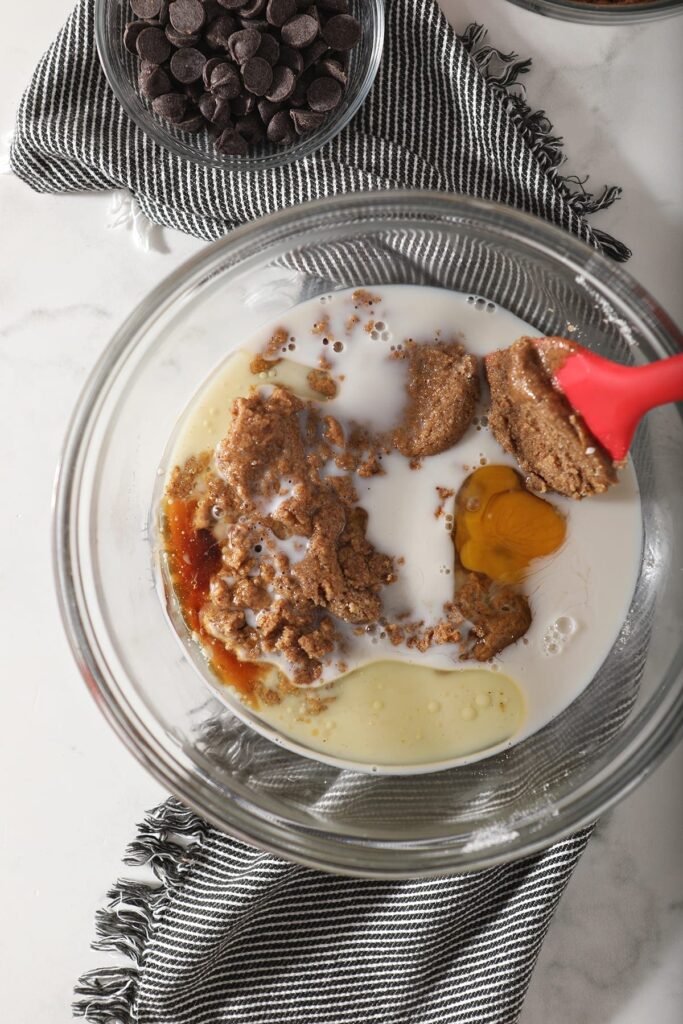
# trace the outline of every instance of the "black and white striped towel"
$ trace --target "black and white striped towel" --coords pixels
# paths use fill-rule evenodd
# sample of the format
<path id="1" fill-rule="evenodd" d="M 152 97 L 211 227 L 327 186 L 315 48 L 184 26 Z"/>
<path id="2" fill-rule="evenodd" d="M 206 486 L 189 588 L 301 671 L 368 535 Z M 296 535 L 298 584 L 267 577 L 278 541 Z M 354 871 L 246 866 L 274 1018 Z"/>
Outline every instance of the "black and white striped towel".
<path id="1" fill-rule="evenodd" d="M 128 853 L 127 864 L 151 864 L 159 884 L 119 880 L 98 920 L 98 949 L 118 951 L 131 959 L 88 973 L 77 985 L 76 1013 L 101 1024 L 454 1024 L 509 1024 L 517 1020 L 536 957 L 560 895 L 588 839 L 588 829 L 527 860 L 466 877 L 396 882 L 363 881 L 320 874 L 257 851 L 220 834 L 171 798 L 148 817 Z M 626 247 L 588 226 L 585 215 L 610 204 L 620 190 L 607 187 L 597 199 L 559 173 L 562 151 L 543 112 L 532 112 L 513 86 L 530 64 L 488 47 L 477 25 L 457 39 L 434 0 L 387 0 L 387 45 L 376 84 L 356 119 L 303 166 L 239 175 L 189 166 L 156 145 L 129 121 L 108 87 L 96 55 L 93 22 L 94 0 L 81 0 L 61 33 L 40 63 L 21 104 L 11 151 L 11 169 L 37 192 L 128 188 L 149 219 L 211 240 L 237 224 L 286 205 L 335 192 L 411 186 L 465 192 L 509 203 L 557 223 L 619 260 L 629 257 Z"/>

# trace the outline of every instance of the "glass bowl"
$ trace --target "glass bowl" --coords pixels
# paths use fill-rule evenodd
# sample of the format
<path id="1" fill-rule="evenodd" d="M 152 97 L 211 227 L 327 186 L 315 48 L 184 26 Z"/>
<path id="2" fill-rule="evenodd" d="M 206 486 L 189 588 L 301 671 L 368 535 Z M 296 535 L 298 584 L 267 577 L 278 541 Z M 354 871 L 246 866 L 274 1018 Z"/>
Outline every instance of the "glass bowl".
<path id="1" fill-rule="evenodd" d="M 378 70 L 384 44 L 384 0 L 350 0 L 350 10 L 364 27 L 361 42 L 349 53 L 348 84 L 340 105 L 328 115 L 320 129 L 301 138 L 291 146 L 276 146 L 263 141 L 246 156 L 229 156 L 216 152 L 211 138 L 205 130 L 194 134 L 181 131 L 154 113 L 150 103 L 141 97 L 137 83 L 138 60 L 123 45 L 123 30 L 126 23 L 133 19 L 128 0 L 95 0 L 95 31 L 97 48 L 103 69 L 110 86 L 124 109 L 138 127 L 154 141 L 180 158 L 226 171 L 260 171 L 280 167 L 307 157 L 338 135 L 354 116 L 368 95 Z"/>
<path id="2" fill-rule="evenodd" d="M 616 4 L 595 2 L 597 0 L 508 0 L 516 5 L 540 14 L 568 21 L 585 22 L 593 24 L 610 25 L 632 23 L 657 19 L 683 13 L 683 0 L 642 0 L 642 2 Z"/>
<path id="3" fill-rule="evenodd" d="M 206 684 L 169 624 L 154 572 L 152 497 L 163 452 L 180 414 L 201 382 L 240 340 L 301 301 L 352 285 L 426 284 L 478 294 L 510 310 L 545 334 L 561 334 L 574 324 L 573 338 L 619 361 L 638 364 L 672 354 L 683 339 L 661 308 L 628 274 L 568 234 L 524 213 L 473 198 L 425 192 L 392 192 L 336 197 L 296 207 L 253 222 L 206 248 L 157 287 L 119 329 L 87 382 L 70 426 L 56 487 L 54 529 L 56 577 L 64 622 L 76 660 L 100 708 L 131 750 L 170 791 L 220 829 L 284 857 L 334 872 L 386 878 L 459 873 L 509 861 L 544 847 L 590 821 L 636 785 L 673 744 L 683 725 L 681 610 L 683 603 L 683 473 L 683 418 L 675 405 L 649 413 L 632 450 L 641 493 L 644 528 L 642 567 L 628 618 L 600 672 L 577 700 L 543 730 L 502 754 L 435 774 L 403 777 L 362 774 L 311 761 L 272 743 L 234 717 Z"/>

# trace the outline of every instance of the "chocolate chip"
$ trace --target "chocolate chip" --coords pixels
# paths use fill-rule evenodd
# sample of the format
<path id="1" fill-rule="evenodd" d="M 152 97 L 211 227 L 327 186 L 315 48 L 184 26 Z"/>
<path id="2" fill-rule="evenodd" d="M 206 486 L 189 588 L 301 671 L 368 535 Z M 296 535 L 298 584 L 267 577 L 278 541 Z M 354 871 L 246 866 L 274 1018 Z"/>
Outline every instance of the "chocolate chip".
<path id="1" fill-rule="evenodd" d="M 247 142 L 241 134 L 231 127 L 224 130 L 215 143 L 215 147 L 218 152 L 228 155 L 235 155 L 242 156 L 247 154 L 248 150 L 248 146 Z"/>
<path id="2" fill-rule="evenodd" d="M 348 50 L 355 46 L 360 39 L 362 30 L 359 22 L 353 16 L 346 14 L 340 14 L 334 16 L 327 21 L 322 31 L 323 37 L 332 49 L 344 51 Z"/>
<path id="3" fill-rule="evenodd" d="M 192 47 L 196 46 L 200 41 L 200 34 L 186 35 L 175 30 L 172 25 L 168 24 L 165 28 L 166 37 L 171 44 L 177 48 Z"/>
<path id="4" fill-rule="evenodd" d="M 197 49 L 190 47 L 177 50 L 172 56 L 170 62 L 170 70 L 177 81 L 186 84 L 196 81 L 201 78 L 204 67 L 206 63 L 206 57 Z"/>
<path id="5" fill-rule="evenodd" d="M 143 59 L 155 64 L 161 64 L 169 57 L 171 50 L 171 46 L 164 33 L 161 29 L 157 28 L 147 27 L 137 36 L 136 47 L 138 55 Z"/>
<path id="6" fill-rule="evenodd" d="M 304 63 L 304 68 L 307 68 L 319 60 L 321 56 L 327 52 L 329 48 L 326 42 L 322 39 L 318 38 L 309 46 L 305 48 L 302 52 Z"/>
<path id="7" fill-rule="evenodd" d="M 226 99 L 232 99 L 236 97 L 240 94 L 242 86 L 239 73 L 235 65 L 226 62 L 222 62 L 212 70 L 209 85 L 210 89 Z"/>
<path id="8" fill-rule="evenodd" d="M 338 106 L 341 100 L 343 91 L 340 83 L 334 79 L 323 77 L 314 80 L 309 87 L 307 91 L 307 97 L 308 103 L 313 111 L 323 112 L 327 112 Z"/>
<path id="9" fill-rule="evenodd" d="M 170 121 L 176 123 L 182 121 L 185 117 L 187 109 L 188 103 L 187 97 L 180 93 L 170 92 L 154 99 L 152 105 L 153 109 L 157 114 Z"/>
<path id="10" fill-rule="evenodd" d="M 259 33 L 252 29 L 246 29 L 233 33 L 230 38 L 229 45 L 230 53 L 237 62 L 241 64 L 255 55 L 258 50 L 261 43 L 261 37 Z"/>
<path id="11" fill-rule="evenodd" d="M 282 104 L 265 98 L 258 101 L 258 111 L 262 121 L 267 126 L 272 117 L 282 108 Z"/>
<path id="12" fill-rule="evenodd" d="M 266 15 L 267 20 L 272 26 L 281 27 L 297 13 L 297 5 L 296 0 L 268 0 Z"/>
<path id="13" fill-rule="evenodd" d="M 315 70 L 321 75 L 332 78 L 339 82 L 344 88 L 347 83 L 347 75 L 345 70 L 341 63 L 331 58 L 320 61 Z"/>
<path id="14" fill-rule="evenodd" d="M 161 5 L 161 0 L 130 0 L 130 6 L 133 12 L 138 18 L 145 19 L 149 19 L 156 18 L 160 11 Z"/>
<path id="15" fill-rule="evenodd" d="M 136 46 L 137 39 L 140 34 L 145 28 L 150 27 L 143 21 L 134 21 L 127 24 L 124 29 L 123 38 L 124 46 L 132 53 L 136 55 L 138 52 Z"/>
<path id="16" fill-rule="evenodd" d="M 216 97 L 207 92 L 200 97 L 198 101 L 198 107 L 202 114 L 207 120 L 212 121 L 218 101 Z"/>
<path id="17" fill-rule="evenodd" d="M 242 77 L 245 87 L 252 93 L 257 96 L 264 96 L 268 91 L 273 80 L 273 70 L 270 64 L 264 59 L 257 57 L 252 57 L 242 65 Z"/>
<path id="18" fill-rule="evenodd" d="M 204 26 L 205 16 L 203 6 L 199 0 L 173 0 L 169 6 L 169 16 L 171 25 L 179 32 L 189 36 L 196 33 Z"/>
<path id="19" fill-rule="evenodd" d="M 268 22 L 264 19 L 256 18 L 249 19 L 240 17 L 241 28 L 246 29 L 250 28 L 258 31 L 261 33 L 269 30 L 270 27 Z"/>
<path id="20" fill-rule="evenodd" d="M 280 47 L 278 42 L 274 36 L 266 32 L 261 34 L 261 42 L 258 50 L 255 56 L 262 58 L 267 61 L 272 67 L 278 63 L 280 52 Z"/>
<path id="21" fill-rule="evenodd" d="M 218 3 L 224 8 L 230 10 L 235 10 L 245 5 L 246 0 L 218 0 Z"/>
<path id="22" fill-rule="evenodd" d="M 289 114 L 286 110 L 281 110 L 272 117 L 267 127 L 267 137 L 272 142 L 280 144 L 288 144 L 294 141 L 296 137 L 296 133 Z"/>
<path id="23" fill-rule="evenodd" d="M 284 43 L 297 49 L 301 49 L 311 44 L 318 34 L 318 23 L 316 19 L 307 14 L 298 14 L 285 23 L 281 31 L 281 38 Z"/>
<path id="24" fill-rule="evenodd" d="M 164 27 L 169 23 L 169 12 L 170 0 L 161 0 L 161 3 L 158 18 L 161 26 Z"/>
<path id="25" fill-rule="evenodd" d="M 280 65 L 273 69 L 272 83 L 269 90 L 266 94 L 268 100 L 275 102 L 281 102 L 289 98 L 294 91 L 296 84 L 296 77 L 293 71 L 287 67 Z"/>
<path id="26" fill-rule="evenodd" d="M 141 92 L 144 97 L 151 101 L 160 96 L 171 91 L 172 88 L 170 80 L 164 70 L 156 65 L 141 69 L 138 78 L 138 84 Z"/>
<path id="27" fill-rule="evenodd" d="M 349 9 L 349 5 L 348 0 L 318 0 L 318 6 L 326 10 L 336 13 L 347 13 Z"/>
<path id="28" fill-rule="evenodd" d="M 177 122 L 178 129 L 192 133 L 195 133 L 201 129 L 205 124 L 205 120 L 201 113 L 196 112 L 181 122 Z"/>
<path id="29" fill-rule="evenodd" d="M 256 142 L 263 138 L 264 132 L 264 126 L 256 110 L 250 113 L 237 119 L 235 123 L 236 130 L 250 143 Z"/>
<path id="30" fill-rule="evenodd" d="M 304 69 L 304 62 L 302 54 L 296 49 L 286 46 L 280 46 L 280 52 L 279 63 L 292 69 L 297 75 L 302 73 Z"/>
<path id="31" fill-rule="evenodd" d="M 203 82 L 202 82 L 201 78 L 193 82 L 184 84 L 183 90 L 188 97 L 196 104 L 199 99 L 203 94 L 204 90 Z"/>
<path id="32" fill-rule="evenodd" d="M 226 14 L 215 18 L 209 25 L 204 37 L 208 47 L 213 50 L 221 50 L 228 51 L 229 47 L 229 39 L 235 32 L 237 28 L 237 24 L 235 20 L 232 16 Z"/>
<path id="33" fill-rule="evenodd" d="M 267 0 L 247 0 L 247 1 L 240 10 L 240 16 L 249 19 L 258 17 L 266 10 Z"/>
<path id="34" fill-rule="evenodd" d="M 220 129 L 224 130 L 232 125 L 232 117 L 233 111 L 232 106 L 229 100 L 225 98 L 218 98 L 216 104 L 211 120 L 213 124 Z"/>
<path id="35" fill-rule="evenodd" d="M 312 79 L 312 74 L 310 69 L 298 78 L 294 91 L 289 99 L 289 104 L 291 107 L 298 108 L 306 106 L 307 102 L 307 91 Z"/>
<path id="36" fill-rule="evenodd" d="M 233 100 L 231 105 L 235 116 L 243 116 L 251 112 L 256 107 L 256 96 L 245 91 Z"/>
<path id="37" fill-rule="evenodd" d="M 213 57 L 207 60 L 203 70 L 202 77 L 204 85 L 207 90 L 210 88 L 211 75 L 214 69 L 224 63 L 225 63 L 224 58 L 220 57 Z"/>
<path id="38" fill-rule="evenodd" d="M 303 109 L 300 110 L 294 109 L 289 112 L 296 131 L 298 135 L 304 135 L 316 130 L 321 126 L 325 119 L 325 115 L 321 112 Z"/>

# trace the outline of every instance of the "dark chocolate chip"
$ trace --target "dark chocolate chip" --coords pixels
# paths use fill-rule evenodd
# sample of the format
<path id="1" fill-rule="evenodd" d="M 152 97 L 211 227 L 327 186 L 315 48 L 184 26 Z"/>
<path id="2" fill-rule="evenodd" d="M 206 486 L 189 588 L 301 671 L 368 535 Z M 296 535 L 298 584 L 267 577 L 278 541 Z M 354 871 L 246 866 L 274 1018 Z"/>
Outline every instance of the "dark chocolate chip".
<path id="1" fill-rule="evenodd" d="M 164 33 L 161 29 L 157 28 L 147 27 L 137 36 L 136 47 L 138 55 L 143 59 L 155 64 L 161 64 L 169 57 L 171 50 L 171 46 Z"/>
<path id="2" fill-rule="evenodd" d="M 307 98 L 309 105 L 313 111 L 323 112 L 327 112 L 338 106 L 341 100 L 343 91 L 340 83 L 333 78 L 322 77 L 314 80 L 309 87 L 307 91 Z"/>
<path id="3" fill-rule="evenodd" d="M 171 24 L 177 31 L 186 35 L 191 35 L 197 33 L 203 27 L 205 20 L 204 8 L 200 0 L 173 0 L 169 6 L 169 15 Z"/>
<path id="4" fill-rule="evenodd" d="M 258 103 L 258 111 L 262 121 L 266 126 L 275 114 L 282 108 L 282 103 L 274 102 L 266 98 L 263 98 Z"/>
<path id="5" fill-rule="evenodd" d="M 242 135 L 233 128 L 230 127 L 223 131 L 215 143 L 215 147 L 218 152 L 229 155 L 245 156 L 248 151 L 248 146 L 247 142 Z"/>
<path id="6" fill-rule="evenodd" d="M 242 68 L 242 76 L 245 87 L 252 93 L 257 96 L 264 96 L 270 88 L 273 78 L 273 69 L 269 63 L 262 58 L 255 56 L 246 61 Z"/>
<path id="7" fill-rule="evenodd" d="M 227 62 L 222 62 L 212 70 L 209 85 L 210 89 L 224 98 L 231 99 L 236 97 L 240 94 L 242 86 L 239 73 L 235 65 Z"/>
<path id="8" fill-rule="evenodd" d="M 301 52 L 304 60 L 304 68 L 307 68 L 316 62 L 327 52 L 329 48 L 326 42 L 323 39 L 319 38 Z"/>
<path id="9" fill-rule="evenodd" d="M 204 85 L 207 90 L 210 89 L 210 85 L 211 75 L 214 69 L 225 62 L 223 57 L 213 57 L 207 60 L 203 70 L 202 77 Z"/>
<path id="10" fill-rule="evenodd" d="M 172 56 L 170 62 L 170 69 L 176 80 L 184 84 L 194 82 L 201 78 L 206 62 L 206 57 L 198 49 L 187 47 L 176 51 Z"/>
<path id="11" fill-rule="evenodd" d="M 245 115 L 251 112 L 256 107 L 256 96 L 245 91 L 233 100 L 231 104 L 233 112 L 236 117 Z"/>
<path id="12" fill-rule="evenodd" d="M 296 137 L 296 132 L 288 111 L 282 109 L 272 117 L 267 128 L 267 137 L 272 142 L 280 144 L 287 144 L 293 142 Z"/>
<path id="13" fill-rule="evenodd" d="M 297 13 L 297 5 L 296 0 L 268 0 L 266 15 L 267 20 L 272 26 L 281 27 Z"/>
<path id="14" fill-rule="evenodd" d="M 123 41 L 126 48 L 133 54 L 138 55 L 136 46 L 137 38 L 144 29 L 150 26 L 143 21 L 134 21 L 126 24 L 123 35 Z"/>
<path id="15" fill-rule="evenodd" d="M 225 98 L 218 98 L 211 120 L 219 129 L 224 130 L 232 125 L 232 116 L 233 112 L 231 102 Z"/>
<path id="16" fill-rule="evenodd" d="M 237 119 L 235 123 L 235 127 L 244 138 L 250 143 L 254 143 L 263 138 L 264 132 L 264 126 L 256 110 L 250 113 Z"/>
<path id="17" fill-rule="evenodd" d="M 313 74 L 311 68 L 298 78 L 294 91 L 289 99 L 289 106 L 297 108 L 307 106 L 307 93 L 308 87 L 311 83 Z"/>
<path id="18" fill-rule="evenodd" d="M 162 27 L 165 27 L 169 22 L 170 16 L 169 14 L 170 0 L 161 0 L 160 10 L 159 12 L 158 19 Z"/>
<path id="19" fill-rule="evenodd" d="M 139 18 L 148 20 L 157 17 L 160 11 L 161 5 L 161 0 L 130 0 L 130 6 L 134 14 Z"/>
<path id="20" fill-rule="evenodd" d="M 343 51 L 353 48 L 361 38 L 361 25 L 353 16 L 346 14 L 340 14 L 334 16 L 327 21 L 322 31 L 322 35 L 332 49 Z"/>
<path id="21" fill-rule="evenodd" d="M 188 35 L 178 32 L 172 25 L 168 24 L 165 28 L 166 37 L 171 44 L 177 48 L 194 47 L 200 42 L 200 33 Z"/>
<path id="22" fill-rule="evenodd" d="M 268 100 L 275 102 L 281 102 L 286 100 L 293 94 L 296 84 L 296 77 L 293 71 L 287 67 L 280 65 L 273 70 L 272 83 L 266 94 Z"/>
<path id="23" fill-rule="evenodd" d="M 198 105 L 199 109 L 203 115 L 208 121 L 212 121 L 218 101 L 216 97 L 207 92 L 200 97 L 198 101 Z"/>
<path id="24" fill-rule="evenodd" d="M 206 44 L 210 49 L 228 51 L 229 47 L 229 39 L 235 32 L 237 28 L 237 24 L 234 18 L 230 15 L 224 14 L 216 18 L 211 22 L 206 31 L 204 36 Z"/>
<path id="25" fill-rule="evenodd" d="M 246 2 L 246 0 L 218 0 L 218 3 L 224 8 L 230 10 L 235 10 L 243 6 Z"/>
<path id="26" fill-rule="evenodd" d="M 240 10 L 240 16 L 244 18 L 257 18 L 266 11 L 267 0 L 247 0 Z"/>
<path id="27" fill-rule="evenodd" d="M 325 115 L 321 112 L 304 109 L 294 109 L 289 112 L 296 131 L 298 135 L 304 135 L 316 130 L 321 126 L 325 119 Z"/>
<path id="28" fill-rule="evenodd" d="M 297 49 L 301 49 L 311 44 L 318 34 L 319 25 L 316 19 L 307 14 L 297 14 L 286 22 L 281 31 L 282 42 Z"/>
<path id="29" fill-rule="evenodd" d="M 261 43 L 261 34 L 252 29 L 245 29 L 232 34 L 229 43 L 229 50 L 234 59 L 240 64 L 244 62 L 255 55 L 258 50 Z"/>
<path id="30" fill-rule="evenodd" d="M 272 66 L 278 63 L 280 52 L 280 47 L 276 37 L 266 32 L 261 34 L 261 42 L 258 50 L 255 56 L 264 59 Z"/>
<path id="31" fill-rule="evenodd" d="M 185 119 L 188 103 L 187 97 L 183 94 L 174 92 L 169 92 L 154 99 L 152 105 L 154 112 L 172 122 L 177 123 Z"/>
<path id="32" fill-rule="evenodd" d="M 201 113 L 194 112 L 193 114 L 177 124 L 178 129 L 192 133 L 195 133 L 201 129 L 205 124 L 205 120 Z"/>
<path id="33" fill-rule="evenodd" d="M 138 83 L 142 96 L 151 101 L 162 95 L 171 91 L 172 87 L 169 77 L 162 68 L 154 65 L 141 69 L 138 78 Z"/>
<path id="34" fill-rule="evenodd" d="M 280 52 L 279 63 L 292 69 L 297 75 L 302 73 L 304 69 L 304 61 L 300 52 L 293 48 L 286 46 L 280 46 Z"/>
<path id="35" fill-rule="evenodd" d="M 316 68 L 316 72 L 320 75 L 332 78 L 339 82 L 344 88 L 347 83 L 347 73 L 339 61 L 329 58 L 319 62 Z"/>

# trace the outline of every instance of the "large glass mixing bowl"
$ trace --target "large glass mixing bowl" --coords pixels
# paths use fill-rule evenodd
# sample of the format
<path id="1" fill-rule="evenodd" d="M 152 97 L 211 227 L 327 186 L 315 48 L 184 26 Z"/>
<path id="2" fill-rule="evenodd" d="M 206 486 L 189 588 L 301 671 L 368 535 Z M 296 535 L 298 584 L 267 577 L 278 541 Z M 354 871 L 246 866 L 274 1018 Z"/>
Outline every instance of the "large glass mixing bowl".
<path id="1" fill-rule="evenodd" d="M 272 852 L 329 871 L 386 878 L 464 872 L 521 857 L 549 844 L 592 819 L 635 786 L 674 743 L 683 720 L 681 621 L 683 602 L 683 419 L 673 405 L 650 413 L 632 449 L 644 506 L 643 560 L 635 597 L 620 636 L 595 679 L 569 708 L 540 732 L 504 753 L 470 765 L 428 775 L 395 777 L 361 774 L 322 764 L 276 746 L 234 716 L 202 680 L 191 646 L 183 651 L 168 621 L 153 569 L 152 502 L 160 459 L 178 418 L 202 380 L 246 335 L 305 299 L 352 285 L 425 284 L 478 294 L 514 312 L 544 334 L 562 334 L 573 324 L 573 338 L 619 361 L 639 363 L 673 354 L 682 337 L 653 299 L 620 268 L 565 233 L 538 219 L 496 204 L 436 193 L 396 192 L 326 199 L 270 216 L 236 230 L 173 273 L 128 317 L 97 364 L 74 413 L 58 478 L 54 519 L 56 571 L 63 618 L 77 662 L 100 708 L 132 751 L 170 791 L 219 828 Z"/>

